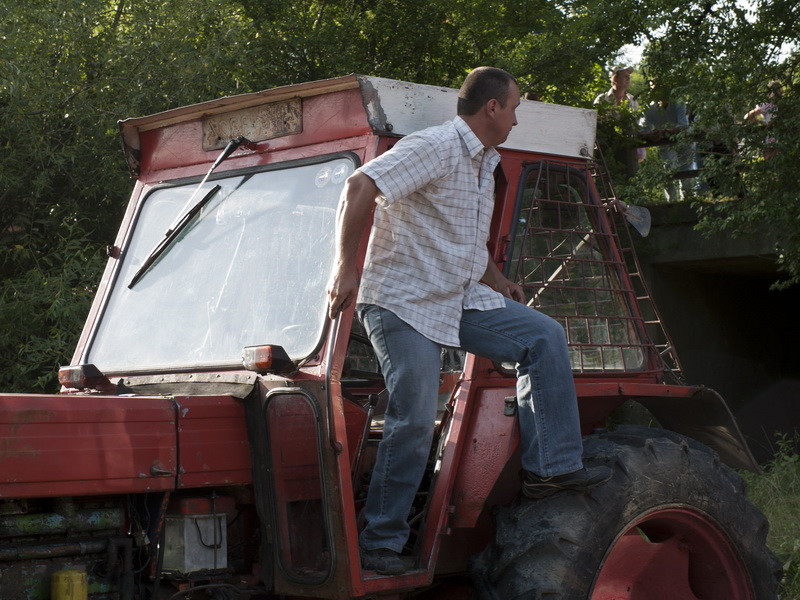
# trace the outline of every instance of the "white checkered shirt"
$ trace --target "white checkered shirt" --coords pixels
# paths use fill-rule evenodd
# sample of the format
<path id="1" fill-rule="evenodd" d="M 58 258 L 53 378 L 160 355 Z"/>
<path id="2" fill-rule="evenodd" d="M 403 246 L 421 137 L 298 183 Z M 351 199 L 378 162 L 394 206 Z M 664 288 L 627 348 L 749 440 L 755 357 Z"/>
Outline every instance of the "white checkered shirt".
<path id="1" fill-rule="evenodd" d="M 448 346 L 459 346 L 459 326 L 462 308 L 488 310 L 506 306 L 502 295 L 479 282 L 486 270 L 489 258 L 487 244 L 494 201 L 494 171 L 501 157 L 494 148 L 485 149 L 463 118 L 457 116 L 454 120 L 404 137 L 391 149 L 358 169 L 373 179 L 380 190 L 358 297 L 358 303 L 374 304 L 390 310 L 419 332 L 435 342 Z"/>

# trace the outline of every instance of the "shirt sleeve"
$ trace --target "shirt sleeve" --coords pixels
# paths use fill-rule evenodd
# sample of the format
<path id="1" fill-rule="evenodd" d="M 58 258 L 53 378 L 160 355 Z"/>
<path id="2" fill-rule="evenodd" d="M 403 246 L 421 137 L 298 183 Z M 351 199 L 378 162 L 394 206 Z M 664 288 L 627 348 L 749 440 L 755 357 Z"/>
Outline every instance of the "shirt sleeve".
<path id="1" fill-rule="evenodd" d="M 371 177 L 383 195 L 376 201 L 383 206 L 388 206 L 401 198 L 406 197 L 418 191 L 447 174 L 449 162 L 446 147 L 437 137 L 415 133 L 402 138 L 393 148 L 364 165 L 359 170 Z"/>

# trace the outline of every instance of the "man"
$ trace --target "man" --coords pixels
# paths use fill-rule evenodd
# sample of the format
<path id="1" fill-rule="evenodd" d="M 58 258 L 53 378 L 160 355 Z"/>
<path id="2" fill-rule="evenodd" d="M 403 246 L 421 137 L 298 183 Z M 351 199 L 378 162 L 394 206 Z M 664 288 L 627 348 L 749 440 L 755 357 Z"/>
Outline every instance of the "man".
<path id="1" fill-rule="evenodd" d="M 597 95 L 594 101 L 595 106 L 604 102 L 616 106 L 621 106 L 623 102 L 627 103 L 630 110 L 635 111 L 639 109 L 637 100 L 628 92 L 630 84 L 633 68 L 622 65 L 615 65 L 610 69 L 609 74 L 611 82 L 611 88 L 606 92 Z"/>
<path id="2" fill-rule="evenodd" d="M 762 121 L 765 125 L 769 125 L 775 114 L 777 112 L 776 103 L 780 98 L 782 94 L 782 85 L 777 81 L 769 81 L 768 88 L 768 102 L 759 103 L 756 107 L 744 115 L 744 120 L 750 122 Z"/>
<path id="3" fill-rule="evenodd" d="M 774 80 L 769 82 L 767 87 L 768 91 L 768 102 L 759 103 L 756 107 L 745 114 L 744 120 L 748 122 L 761 122 L 768 130 L 774 128 L 775 122 L 778 112 L 777 104 L 782 95 L 782 86 L 780 82 Z M 769 159 L 775 156 L 778 152 L 775 148 L 777 140 L 773 134 L 769 134 L 765 139 L 765 159 Z"/>
<path id="4" fill-rule="evenodd" d="M 500 69 L 480 66 L 467 76 L 459 93 L 456 119 L 404 137 L 389 151 L 361 167 L 347 180 L 337 215 L 337 259 L 328 287 L 330 317 L 357 300 L 356 307 L 380 362 L 390 396 L 365 509 L 366 525 L 360 536 L 362 568 L 386 574 L 401 574 L 406 568 L 399 555 L 409 535 L 408 514 L 425 469 L 431 445 L 435 418 L 442 346 L 457 347 L 491 359 L 517 362 L 524 495 L 536 499 L 563 489 L 584 490 L 606 481 L 612 473 L 608 467 L 582 468 L 582 447 L 572 373 L 563 329 L 557 322 L 525 305 L 523 288 L 504 277 L 488 254 L 487 243 L 493 207 L 494 172 L 500 158 L 494 147 L 504 142 L 515 124 L 520 92 L 514 78 Z M 357 245 L 374 207 L 375 216 L 360 285 L 356 268 Z"/>
<path id="5" fill-rule="evenodd" d="M 611 86 L 609 90 L 596 96 L 594 100 L 594 105 L 613 107 L 627 106 L 628 111 L 635 112 L 639 110 L 639 105 L 637 101 L 628 91 L 630 84 L 633 68 L 622 65 L 615 65 L 609 71 Z M 638 165 L 646 156 L 645 148 L 634 148 L 626 145 L 615 150 L 613 155 L 616 161 L 625 167 L 625 173 L 629 178 L 634 176 L 638 170 Z M 616 128 L 621 113 L 614 108 L 610 111 L 614 118 Z M 627 132 L 631 137 L 636 134 L 632 128 Z M 609 140 L 601 140 L 605 142 Z"/>
<path id="6" fill-rule="evenodd" d="M 669 100 L 670 90 L 666 88 L 654 78 L 650 83 L 652 102 L 645 111 L 641 123 L 643 131 L 648 132 L 660 130 L 688 129 L 689 123 L 686 104 L 680 100 Z M 670 178 L 664 190 L 664 195 L 667 202 L 675 202 L 683 199 L 685 192 L 689 192 L 693 189 L 695 182 L 693 178 L 676 179 L 677 173 L 690 171 L 693 167 L 693 158 L 695 154 L 695 143 L 680 142 L 675 144 L 663 144 L 658 147 L 659 155 L 670 173 Z"/>

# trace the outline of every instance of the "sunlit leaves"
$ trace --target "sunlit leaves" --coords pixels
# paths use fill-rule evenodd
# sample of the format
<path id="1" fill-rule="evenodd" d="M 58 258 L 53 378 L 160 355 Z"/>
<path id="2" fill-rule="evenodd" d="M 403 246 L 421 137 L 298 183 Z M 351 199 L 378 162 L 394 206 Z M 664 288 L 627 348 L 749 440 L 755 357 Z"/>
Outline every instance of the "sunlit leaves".
<path id="1" fill-rule="evenodd" d="M 457 86 L 471 67 L 483 64 L 502 66 L 518 76 L 522 92 L 533 92 L 544 100 L 589 107 L 595 95 L 608 87 L 607 68 L 623 45 L 648 40 L 646 67 L 691 106 L 697 130 L 707 130 L 725 154 L 709 152 L 705 166 L 718 184 L 717 198 L 741 200 L 711 205 L 709 224 L 743 229 L 752 218 L 775 224 L 788 273 L 800 275 L 800 201 L 797 197 L 798 107 L 796 87 L 800 54 L 786 55 L 786 45 L 800 41 L 800 5 L 793 0 L 723 0 L 694 3 L 671 0 L 535 0 L 199 0 L 0 0 L 0 273 L 3 289 L 0 317 L 5 328 L 0 353 L 15 360 L 13 389 L 25 389 L 52 378 L 52 364 L 68 360 L 93 284 L 98 280 L 103 248 L 113 240 L 131 185 L 118 138 L 116 121 L 222 96 L 356 72 L 438 85 Z M 764 130 L 740 123 L 745 111 L 764 99 L 767 81 L 781 79 L 786 91 L 774 131 L 780 153 L 764 161 Z M 655 180 L 664 176 L 653 162 L 643 169 Z"/>

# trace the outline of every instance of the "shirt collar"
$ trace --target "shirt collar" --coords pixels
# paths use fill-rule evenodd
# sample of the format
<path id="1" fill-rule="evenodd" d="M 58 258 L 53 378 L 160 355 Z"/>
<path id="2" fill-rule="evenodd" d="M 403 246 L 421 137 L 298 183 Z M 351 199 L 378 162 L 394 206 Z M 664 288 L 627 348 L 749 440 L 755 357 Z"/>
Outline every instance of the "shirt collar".
<path id="1" fill-rule="evenodd" d="M 614 94 L 614 90 L 613 86 L 605 93 L 605 100 L 609 103 L 616 103 L 616 97 Z M 633 100 L 633 96 L 627 91 L 623 97 L 623 101 L 626 100 L 630 103 L 631 100 Z"/>
<path id="2" fill-rule="evenodd" d="M 472 159 L 476 158 L 484 150 L 484 146 L 466 122 L 460 116 L 456 116 L 453 120 L 454 125 Z"/>

